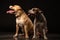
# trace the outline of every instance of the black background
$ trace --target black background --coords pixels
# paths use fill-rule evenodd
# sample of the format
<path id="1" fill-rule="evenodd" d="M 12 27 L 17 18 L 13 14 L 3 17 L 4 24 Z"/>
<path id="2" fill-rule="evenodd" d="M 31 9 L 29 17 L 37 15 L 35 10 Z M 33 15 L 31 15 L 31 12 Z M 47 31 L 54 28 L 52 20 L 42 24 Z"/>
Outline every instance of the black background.
<path id="1" fill-rule="evenodd" d="M 44 14 L 46 17 L 48 24 L 47 23 L 48 27 L 47 25 L 49 31 L 47 32 L 50 33 L 59 33 L 60 29 L 59 31 L 60 27 L 59 29 L 60 26 L 59 21 L 60 23 L 59 17 L 60 15 L 59 14 L 58 7 L 56 6 L 58 6 L 55 0 L 54 1 L 52 0 L 0 0 L 0 32 L 14 32 L 15 30 L 15 16 L 13 15 L 7 14 L 6 11 L 10 9 L 8 8 L 10 4 L 11 5 L 18 4 L 19 5 L 23 8 L 26 13 L 29 9 L 30 9 L 34 7 L 37 7 L 41 9 L 44 13 Z"/>

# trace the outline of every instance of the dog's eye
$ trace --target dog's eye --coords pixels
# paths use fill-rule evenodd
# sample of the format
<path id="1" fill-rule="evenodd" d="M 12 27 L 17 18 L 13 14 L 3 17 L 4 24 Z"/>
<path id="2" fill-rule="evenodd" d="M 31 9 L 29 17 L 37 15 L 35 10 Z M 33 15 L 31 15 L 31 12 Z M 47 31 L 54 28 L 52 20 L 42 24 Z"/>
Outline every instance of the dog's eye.
<path id="1" fill-rule="evenodd" d="M 35 9 L 32 10 L 35 11 Z"/>

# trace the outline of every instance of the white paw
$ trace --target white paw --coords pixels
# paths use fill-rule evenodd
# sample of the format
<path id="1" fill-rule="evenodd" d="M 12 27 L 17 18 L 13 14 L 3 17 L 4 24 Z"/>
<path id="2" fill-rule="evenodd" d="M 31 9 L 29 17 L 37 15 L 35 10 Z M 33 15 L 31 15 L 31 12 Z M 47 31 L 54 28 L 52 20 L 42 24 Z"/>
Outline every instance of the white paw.
<path id="1" fill-rule="evenodd" d="M 33 38 L 36 38 L 34 35 Z"/>
<path id="2" fill-rule="evenodd" d="M 16 34 L 14 35 L 13 36 L 13 37 L 17 37 L 19 35 Z"/>
<path id="3" fill-rule="evenodd" d="M 26 36 L 24 37 L 27 39 L 30 37 Z"/>
<path id="4" fill-rule="evenodd" d="M 48 39 L 45 35 L 44 38 L 46 40 Z"/>

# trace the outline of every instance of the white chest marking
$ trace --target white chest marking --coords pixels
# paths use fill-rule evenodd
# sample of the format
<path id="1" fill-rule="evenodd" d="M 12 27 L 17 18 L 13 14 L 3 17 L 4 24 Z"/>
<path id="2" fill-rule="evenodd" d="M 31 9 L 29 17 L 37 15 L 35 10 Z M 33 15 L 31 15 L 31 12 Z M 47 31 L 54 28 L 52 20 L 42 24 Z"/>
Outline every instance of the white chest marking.
<path id="1" fill-rule="evenodd" d="M 20 24 L 18 23 L 23 24 L 24 24 L 24 20 L 21 16 L 19 19 L 17 17 L 16 22 L 16 23 Z"/>

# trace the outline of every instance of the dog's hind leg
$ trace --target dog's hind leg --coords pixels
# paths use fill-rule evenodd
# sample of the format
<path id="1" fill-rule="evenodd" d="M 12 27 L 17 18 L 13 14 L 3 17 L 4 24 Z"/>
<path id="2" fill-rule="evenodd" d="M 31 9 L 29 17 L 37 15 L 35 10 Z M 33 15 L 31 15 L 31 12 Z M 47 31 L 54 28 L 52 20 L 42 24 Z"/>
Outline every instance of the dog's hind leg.
<path id="1" fill-rule="evenodd" d="M 19 27 L 17 23 L 16 25 L 16 32 L 14 36 L 12 37 L 17 37 L 18 35 Z"/>

